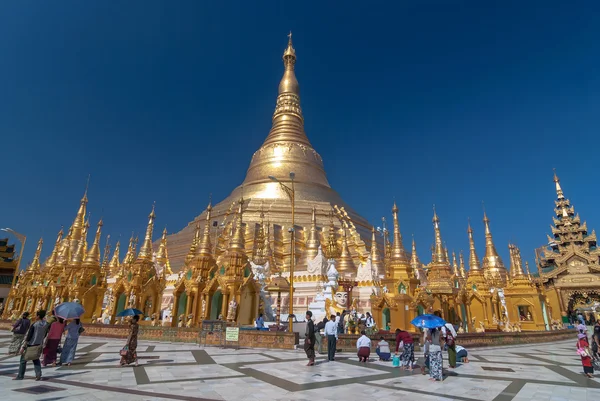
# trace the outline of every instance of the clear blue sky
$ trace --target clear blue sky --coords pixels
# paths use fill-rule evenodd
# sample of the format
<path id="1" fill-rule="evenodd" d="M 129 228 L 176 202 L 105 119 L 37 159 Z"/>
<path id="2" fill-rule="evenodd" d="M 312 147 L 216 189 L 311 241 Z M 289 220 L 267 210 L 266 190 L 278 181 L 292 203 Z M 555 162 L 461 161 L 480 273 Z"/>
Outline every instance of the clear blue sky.
<path id="1" fill-rule="evenodd" d="M 268 134 L 282 68 L 281 56 L 291 29 L 298 57 L 297 70 L 308 136 L 323 158 L 330 182 L 350 205 L 377 226 L 382 215 L 389 216 L 394 196 L 399 204 L 401 226 L 407 248 L 414 232 L 420 257 L 428 263 L 433 240 L 432 203 L 437 205 L 443 236 L 450 250 L 467 250 L 467 218 L 471 216 L 480 258 L 484 251 L 481 201 L 485 202 L 497 248 L 508 265 L 507 242 L 517 242 L 525 258 L 533 263 L 533 249 L 545 242 L 553 214 L 552 167 L 556 167 L 566 193 L 591 228 L 600 226 L 596 162 L 600 97 L 600 14 L 597 2 L 531 1 L 483 2 L 479 1 L 315 2 L 310 6 L 289 2 L 128 1 L 119 3 L 87 0 L 54 2 L 24 1 L 3 4 L 0 19 L 0 130 L 3 140 L 2 152 L 3 192 L 0 196 L 0 226 L 8 226 L 29 236 L 24 259 L 29 263 L 39 236 L 45 236 L 44 257 L 48 255 L 60 225 L 70 226 L 90 173 L 89 208 L 94 223 L 103 216 L 105 232 L 126 241 L 132 231 L 143 233 L 152 202 L 156 201 L 158 236 L 163 226 L 176 232 L 205 208 L 210 192 L 218 202 L 243 180 L 251 156 Z"/>

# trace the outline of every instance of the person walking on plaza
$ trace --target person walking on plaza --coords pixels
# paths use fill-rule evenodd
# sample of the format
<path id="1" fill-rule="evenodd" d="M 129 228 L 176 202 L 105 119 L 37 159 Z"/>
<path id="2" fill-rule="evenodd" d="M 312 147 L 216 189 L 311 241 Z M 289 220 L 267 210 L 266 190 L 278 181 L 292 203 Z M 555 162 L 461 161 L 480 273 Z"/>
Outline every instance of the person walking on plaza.
<path id="1" fill-rule="evenodd" d="M 593 378 L 594 369 L 593 366 L 593 360 L 587 337 L 586 330 L 579 330 L 578 336 L 577 347 L 577 353 L 581 358 L 584 374 L 589 378 Z"/>
<path id="2" fill-rule="evenodd" d="M 63 318 L 58 317 L 58 319 L 51 323 L 50 323 L 47 337 L 43 351 L 44 356 L 42 362 L 42 366 L 53 365 L 51 366 L 56 366 L 57 355 L 57 351 L 60 344 L 63 333 L 65 329 L 65 322 Z"/>
<path id="3" fill-rule="evenodd" d="M 16 355 L 18 352 L 23 342 L 24 337 L 27 332 L 29 328 L 31 323 L 29 319 L 29 312 L 24 312 L 21 318 L 18 319 L 12 326 L 12 340 L 9 346 L 8 353 L 10 355 Z"/>
<path id="4" fill-rule="evenodd" d="M 380 361 L 389 361 L 391 356 L 391 352 L 390 350 L 389 343 L 385 340 L 383 336 L 381 336 L 379 341 L 377 345 L 376 352 L 379 357 Z"/>
<path id="5" fill-rule="evenodd" d="M 315 363 L 315 352 L 314 348 L 315 344 L 315 330 L 314 323 L 312 319 L 312 312 L 307 310 L 306 315 L 306 322 L 307 320 L 305 335 L 304 349 L 309 360 L 307 366 L 313 366 Z"/>
<path id="6" fill-rule="evenodd" d="M 12 380 L 23 380 L 26 369 L 27 361 L 31 360 L 33 362 L 36 380 L 37 381 L 41 380 L 42 372 L 40 360 L 42 349 L 42 344 L 46 336 L 48 324 L 44 319 L 46 312 L 47 311 L 41 310 L 36 313 L 36 321 L 30 327 L 25 337 L 24 344 L 19 351 L 21 354 L 19 370 L 17 376 Z"/>
<path id="7" fill-rule="evenodd" d="M 328 341 L 328 361 L 334 361 L 337 343 L 338 335 L 338 326 L 335 321 L 336 317 L 335 315 L 331 315 L 331 319 L 326 323 L 324 331 Z"/>
<path id="8" fill-rule="evenodd" d="M 357 355 L 359 358 L 359 362 L 367 362 L 369 358 L 370 354 L 371 342 L 370 338 L 366 336 L 366 331 L 362 329 L 361 333 L 361 337 L 357 341 Z"/>
<path id="9" fill-rule="evenodd" d="M 316 342 L 318 346 L 318 350 L 317 352 L 322 355 L 322 351 L 323 335 L 321 334 L 321 330 L 324 330 L 325 325 L 328 321 L 327 317 L 324 318 L 324 319 L 315 326 L 315 336 Z"/>
<path id="10" fill-rule="evenodd" d="M 139 320 L 139 315 L 134 315 L 130 322 L 130 332 L 128 337 L 126 346 L 121 350 L 121 355 L 120 366 L 128 365 L 135 362 L 135 366 L 138 366 L 137 355 L 136 348 L 137 350 L 137 341 L 139 326 L 138 322 Z"/>
<path id="11" fill-rule="evenodd" d="M 441 345 L 440 340 L 442 338 L 441 331 L 441 327 L 437 327 L 439 328 L 434 328 L 427 331 L 427 339 L 429 342 L 429 362 L 430 380 L 435 381 L 443 381 L 443 362 Z"/>
<path id="12" fill-rule="evenodd" d="M 81 324 L 80 319 L 75 319 L 68 324 L 67 323 L 66 330 L 67 334 L 63 348 L 60 358 L 59 365 L 66 364 L 69 367 L 74 359 L 78 343 L 79 338 L 81 334 L 84 330 Z"/>

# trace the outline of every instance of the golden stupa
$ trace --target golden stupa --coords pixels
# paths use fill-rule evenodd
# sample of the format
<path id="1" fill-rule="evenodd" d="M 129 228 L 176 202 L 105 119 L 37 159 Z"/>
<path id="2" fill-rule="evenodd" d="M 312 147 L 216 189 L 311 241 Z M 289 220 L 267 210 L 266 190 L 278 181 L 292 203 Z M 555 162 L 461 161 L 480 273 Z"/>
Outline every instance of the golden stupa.
<path id="1" fill-rule="evenodd" d="M 272 127 L 264 143 L 253 155 L 243 183 L 234 189 L 228 197 L 211 208 L 211 232 L 213 240 L 219 238 L 214 250 L 217 257 L 222 251 L 224 242 L 220 238 L 230 236 L 239 200 L 244 199 L 244 214 L 246 249 L 250 255 L 253 249 L 254 241 L 262 221 L 261 215 L 265 216 L 270 234 L 269 242 L 278 269 L 287 271 L 290 263 L 291 247 L 291 235 L 289 231 L 292 219 L 291 203 L 287 194 L 270 175 L 289 187 L 291 183 L 290 173 L 294 173 L 296 249 L 296 271 L 306 270 L 307 256 L 315 255 L 319 244 L 309 240 L 312 225 L 313 207 L 315 211 L 319 243 L 325 243 L 321 228 L 328 225 L 330 212 L 335 214 L 336 236 L 342 247 L 342 238 L 346 232 L 348 246 L 354 265 L 349 267 L 355 274 L 360 260 L 365 260 L 369 253 L 363 240 L 371 235 L 371 225 L 344 202 L 337 192 L 332 189 L 326 176 L 322 158 L 312 146 L 304 130 L 304 119 L 300 105 L 299 84 L 295 74 L 296 55 L 290 33 L 288 45 L 283 54 L 284 74 L 279 85 L 277 101 L 272 120 Z M 198 223 L 203 226 L 207 223 L 205 210 L 179 232 L 168 236 L 171 266 L 176 271 L 182 268 Z"/>

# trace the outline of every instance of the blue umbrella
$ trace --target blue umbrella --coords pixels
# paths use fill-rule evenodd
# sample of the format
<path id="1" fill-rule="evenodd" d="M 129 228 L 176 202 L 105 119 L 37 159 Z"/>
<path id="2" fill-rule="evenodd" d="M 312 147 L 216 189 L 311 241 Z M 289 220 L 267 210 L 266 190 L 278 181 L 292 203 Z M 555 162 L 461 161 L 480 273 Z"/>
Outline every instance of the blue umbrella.
<path id="1" fill-rule="evenodd" d="M 73 319 L 80 318 L 80 316 L 84 314 L 85 310 L 81 304 L 77 302 L 65 302 L 58 305 L 54 308 L 54 315 L 63 319 Z"/>
<path id="2" fill-rule="evenodd" d="M 138 315 L 143 315 L 143 312 L 137 309 L 133 308 L 127 308 L 129 309 L 125 309 L 121 312 L 117 314 L 117 317 L 131 316 Z"/>
<path id="3" fill-rule="evenodd" d="M 431 314 L 425 314 L 418 316 L 411 321 L 411 324 L 419 328 L 434 328 L 441 327 L 445 326 L 446 322 L 445 320 L 435 315 Z"/>

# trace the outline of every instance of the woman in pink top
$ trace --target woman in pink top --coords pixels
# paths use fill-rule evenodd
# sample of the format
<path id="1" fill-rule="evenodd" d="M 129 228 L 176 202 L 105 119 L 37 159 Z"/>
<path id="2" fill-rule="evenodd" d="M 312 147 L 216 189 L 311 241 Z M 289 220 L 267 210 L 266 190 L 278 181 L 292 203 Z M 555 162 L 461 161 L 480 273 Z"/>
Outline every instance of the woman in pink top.
<path id="1" fill-rule="evenodd" d="M 50 325 L 47 336 L 45 345 L 43 351 L 44 359 L 43 357 L 42 366 L 45 366 L 51 364 L 52 366 L 56 366 L 57 354 L 57 349 L 60 343 L 62 335 L 65 329 L 65 323 L 63 319 L 59 317 L 57 321 L 55 321 Z"/>

